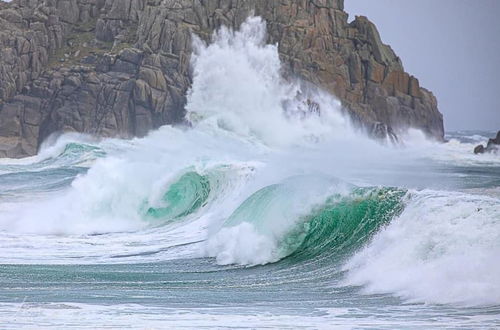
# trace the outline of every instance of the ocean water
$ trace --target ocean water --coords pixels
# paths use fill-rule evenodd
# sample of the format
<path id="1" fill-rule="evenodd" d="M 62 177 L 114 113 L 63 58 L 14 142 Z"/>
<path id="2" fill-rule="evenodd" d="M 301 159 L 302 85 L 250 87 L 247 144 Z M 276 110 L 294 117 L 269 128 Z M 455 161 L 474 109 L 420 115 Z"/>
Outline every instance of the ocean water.
<path id="1" fill-rule="evenodd" d="M 239 31 L 219 30 L 209 45 L 197 40 L 192 62 L 194 79 L 186 107 L 191 126 L 163 127 L 143 138 L 130 140 L 100 139 L 73 133 L 47 140 L 37 156 L 20 160 L 0 159 L 0 329 L 30 328 L 289 328 L 320 329 L 343 328 L 500 328 L 500 154 L 474 155 L 471 149 L 491 136 L 492 132 L 450 132 L 444 144 L 429 141 L 418 131 L 407 132 L 400 145 L 374 142 L 352 127 L 341 111 L 339 102 L 329 95 L 302 82 L 284 81 L 276 45 L 265 45 L 265 23 L 255 16 L 243 24 Z M 314 100 L 319 108 L 306 100 Z"/>

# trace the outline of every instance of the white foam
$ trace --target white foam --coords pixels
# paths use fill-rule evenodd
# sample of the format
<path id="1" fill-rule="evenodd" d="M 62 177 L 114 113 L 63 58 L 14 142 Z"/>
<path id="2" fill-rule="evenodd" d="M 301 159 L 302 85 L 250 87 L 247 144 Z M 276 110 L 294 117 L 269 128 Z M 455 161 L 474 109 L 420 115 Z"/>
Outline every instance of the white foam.
<path id="1" fill-rule="evenodd" d="M 331 329 L 416 328 L 424 329 L 453 327 L 480 328 L 494 328 L 498 326 L 498 316 L 494 314 L 475 315 L 465 312 L 447 315 L 418 306 L 394 306 L 368 309 L 371 315 L 367 315 L 367 310 L 363 308 L 318 308 L 310 310 L 296 309 L 272 309 L 276 306 L 259 306 L 199 308 L 171 308 L 133 304 L 98 305 L 67 302 L 38 304 L 27 301 L 23 303 L 0 303 L 0 315 L 4 329 L 31 329 L 40 327 L 92 329 L 99 328 L 158 329 L 191 329 L 195 328 L 212 329 L 259 329 L 263 328 L 294 329 Z M 407 314 L 417 315 L 410 319 Z"/>
<path id="2" fill-rule="evenodd" d="M 423 191 L 412 193 L 408 204 L 400 217 L 379 233 L 367 247 L 358 253 L 346 264 L 345 269 L 349 271 L 345 283 L 351 285 L 364 285 L 363 291 L 367 293 L 392 293 L 410 301 L 433 303 L 448 303 L 470 305 L 500 304 L 500 209 L 500 200 L 488 197 L 446 192 Z"/>
<path id="3" fill-rule="evenodd" d="M 485 145 L 487 141 L 486 137 L 472 136 L 477 138 L 477 142 L 471 143 L 460 142 L 458 139 L 451 139 L 444 143 L 439 142 L 428 138 L 420 130 L 411 129 L 401 136 L 406 148 L 401 150 L 403 154 L 413 155 L 413 158 L 417 157 L 421 159 L 429 159 L 433 161 L 448 165 L 469 166 L 492 166 L 496 167 L 500 166 L 500 154 L 494 153 L 474 154 L 473 151 L 479 142 Z"/>

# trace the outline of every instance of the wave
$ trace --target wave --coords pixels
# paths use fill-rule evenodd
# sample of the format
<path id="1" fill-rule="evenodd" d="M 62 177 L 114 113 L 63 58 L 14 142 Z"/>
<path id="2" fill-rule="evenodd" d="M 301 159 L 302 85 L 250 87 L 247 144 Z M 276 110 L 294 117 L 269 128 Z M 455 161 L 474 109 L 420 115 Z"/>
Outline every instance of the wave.
<path id="1" fill-rule="evenodd" d="M 325 204 L 317 208 L 305 218 L 301 228 L 296 229 L 284 240 L 288 245 L 290 241 L 294 247 L 300 242 L 298 246 L 289 257 L 295 262 L 310 260 L 319 256 L 323 258 L 326 256 L 335 258 L 337 260 L 342 260 L 351 255 L 367 242 L 384 226 L 401 213 L 405 205 L 406 190 L 395 188 L 386 187 L 376 188 L 356 188 L 348 196 L 336 195 L 329 198 Z M 305 237 L 300 240 L 298 233 L 305 232 Z M 298 243 L 295 238 L 299 238 Z"/>
<path id="2" fill-rule="evenodd" d="M 343 268 L 348 272 L 344 285 L 362 285 L 364 293 L 392 293 L 410 302 L 418 302 L 467 305 L 495 305 L 500 303 L 500 265 L 497 260 L 500 253 L 500 200 L 496 198 L 448 192 L 424 191 L 411 193 L 407 204 L 400 216 L 378 233 L 370 244 L 356 254 Z"/>
<path id="3" fill-rule="evenodd" d="M 299 192 L 301 187 L 311 193 L 310 186 L 304 186 L 303 178 L 294 178 L 289 182 L 268 186 L 258 191 L 247 199 L 226 221 L 221 229 L 207 241 L 206 255 L 214 257 L 219 264 L 237 264 L 251 266 L 279 262 L 283 267 L 311 272 L 310 281 L 315 281 L 315 269 L 327 274 L 331 284 L 339 287 L 358 286 L 363 294 L 393 294 L 408 302 L 470 306 L 498 305 L 500 301 L 500 268 L 497 261 L 500 250 L 500 200 L 496 198 L 444 191 L 407 191 L 403 189 L 383 187 L 375 188 L 344 186 L 346 190 L 331 195 L 325 190 L 317 196 L 330 196 L 325 198 L 307 198 L 307 194 Z M 300 199 L 302 208 L 293 207 Z"/>
<path id="4" fill-rule="evenodd" d="M 4 158 L 0 159 L 0 173 L 22 171 L 35 171 L 39 169 L 44 169 L 65 166 L 78 166 L 89 167 L 94 160 L 107 156 L 106 148 L 116 140 L 110 139 L 103 142 L 93 137 L 84 134 L 74 133 L 68 133 L 57 136 L 49 137 L 42 145 L 37 155 L 30 157 L 19 159 L 14 159 Z"/>
<path id="5" fill-rule="evenodd" d="M 178 218 L 184 217 L 195 212 L 200 208 L 205 206 L 211 190 L 210 182 L 208 176 L 203 176 L 195 172 L 188 172 L 169 185 L 167 190 L 157 205 L 152 205 L 146 202 L 142 207 L 145 216 L 150 218 L 161 219 L 174 220 Z"/>
<path id="6" fill-rule="evenodd" d="M 302 176 L 290 178 L 281 183 L 265 187 L 253 194 L 240 205 L 225 222 L 220 230 L 207 241 L 207 255 L 215 258 L 219 264 L 229 264 L 254 265 L 275 262 L 289 256 L 299 260 L 309 259 L 321 254 L 347 253 L 357 246 L 357 242 L 364 242 L 382 225 L 388 222 L 402 207 L 403 190 L 388 188 L 358 188 L 338 180 L 319 177 Z"/>
<path id="7" fill-rule="evenodd" d="M 155 222 L 160 221 L 161 225 L 176 220 L 183 220 L 199 211 L 203 208 L 207 208 L 215 201 L 221 201 L 229 194 L 233 193 L 238 181 L 244 180 L 247 174 L 251 173 L 254 169 L 251 164 L 225 164 L 198 170 L 191 168 L 182 171 L 167 182 L 162 190 L 162 185 L 158 186 L 141 205 L 139 212 L 145 220 Z"/>

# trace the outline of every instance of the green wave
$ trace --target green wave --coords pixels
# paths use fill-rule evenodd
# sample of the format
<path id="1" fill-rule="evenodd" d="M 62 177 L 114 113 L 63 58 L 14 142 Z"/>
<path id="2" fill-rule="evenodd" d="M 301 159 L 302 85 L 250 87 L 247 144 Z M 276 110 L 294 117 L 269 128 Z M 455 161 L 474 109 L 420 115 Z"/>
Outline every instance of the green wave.
<path id="1" fill-rule="evenodd" d="M 346 196 L 337 195 L 330 197 L 326 203 L 320 207 L 315 208 L 301 223 L 288 234 L 280 245 L 283 250 L 280 254 L 287 255 L 295 261 L 309 259 L 322 255 L 334 256 L 340 258 L 353 252 L 365 243 L 383 226 L 387 224 L 395 217 L 401 213 L 404 207 L 404 197 L 407 191 L 395 188 L 356 188 L 350 195 Z"/>
<path id="2" fill-rule="evenodd" d="M 245 223 L 250 224 L 252 229 L 271 245 L 273 260 L 287 259 L 296 262 L 334 255 L 340 258 L 356 250 L 384 225 L 400 214 L 404 207 L 405 190 L 387 187 L 375 187 L 361 188 L 330 178 L 300 176 L 290 178 L 280 183 L 269 185 L 257 191 L 247 198 L 229 217 L 224 223 L 223 228 L 235 227 Z M 247 239 L 243 236 L 234 239 Z"/>
<path id="3" fill-rule="evenodd" d="M 92 152 L 96 154 L 96 156 L 101 156 L 101 157 L 106 155 L 104 151 L 98 147 L 86 144 L 71 142 L 66 145 L 64 150 L 61 155 L 75 155 L 77 156 L 86 152 Z"/>
<path id="4" fill-rule="evenodd" d="M 211 187 L 209 178 L 192 171 L 184 174 L 177 180 L 169 186 L 167 190 L 164 194 L 160 202 L 161 206 L 150 206 L 146 201 L 142 208 L 145 216 L 149 218 L 167 220 L 173 220 L 184 217 L 195 212 L 206 204 L 211 191 Z"/>
<path id="5" fill-rule="evenodd" d="M 244 222 L 250 222 L 261 232 L 265 233 L 267 228 L 266 222 L 271 220 L 268 214 L 272 213 L 274 206 L 278 206 L 281 210 L 286 202 L 283 198 L 285 197 L 287 192 L 283 184 L 274 184 L 265 187 L 257 191 L 244 201 L 231 215 L 224 223 L 224 227 L 230 227 L 238 225 Z"/>

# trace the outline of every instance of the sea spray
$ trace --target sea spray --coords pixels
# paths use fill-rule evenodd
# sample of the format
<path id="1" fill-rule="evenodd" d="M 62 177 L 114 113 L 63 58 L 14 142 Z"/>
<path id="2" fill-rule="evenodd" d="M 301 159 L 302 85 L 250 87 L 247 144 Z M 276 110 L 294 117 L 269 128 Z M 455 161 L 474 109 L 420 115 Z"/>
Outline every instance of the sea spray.
<path id="1" fill-rule="evenodd" d="M 341 115 L 339 101 L 315 88 L 311 90 L 298 80 L 294 82 L 286 81 L 282 76 L 282 69 L 277 46 L 266 44 L 266 23 L 259 17 L 249 17 L 237 32 L 224 27 L 214 34 L 212 43 L 206 45 L 198 38 L 194 37 L 194 46 L 195 52 L 192 57 L 193 71 L 193 84 L 188 96 L 188 118 L 199 125 L 215 125 L 219 128 L 233 132 L 246 138 L 254 138 L 261 142 L 273 146 L 283 146 L 302 143 L 306 141 L 313 141 L 330 136 L 337 130 L 337 134 L 349 134 L 351 131 L 348 120 Z M 311 101 L 317 104 L 317 108 L 311 106 Z"/>

